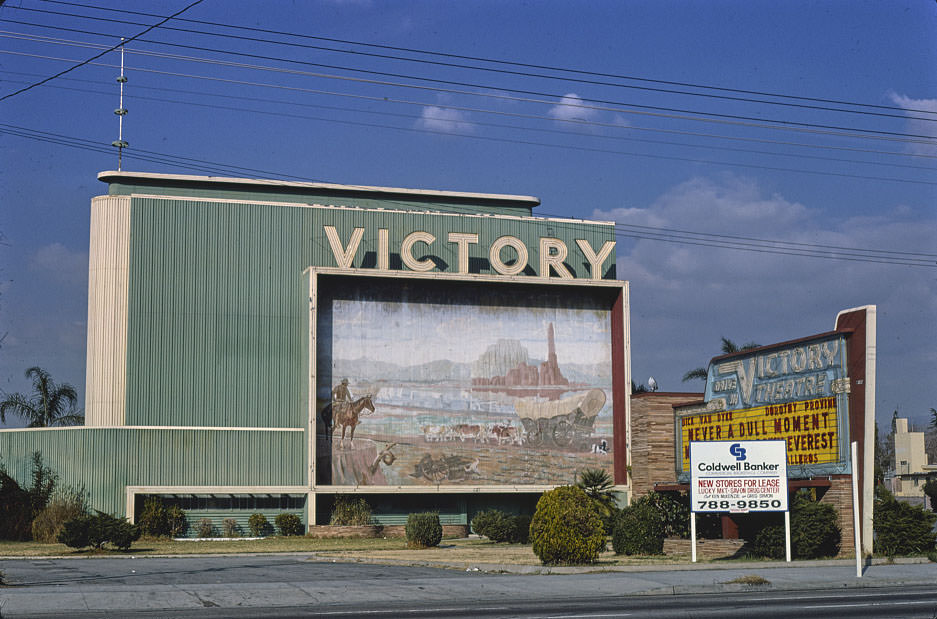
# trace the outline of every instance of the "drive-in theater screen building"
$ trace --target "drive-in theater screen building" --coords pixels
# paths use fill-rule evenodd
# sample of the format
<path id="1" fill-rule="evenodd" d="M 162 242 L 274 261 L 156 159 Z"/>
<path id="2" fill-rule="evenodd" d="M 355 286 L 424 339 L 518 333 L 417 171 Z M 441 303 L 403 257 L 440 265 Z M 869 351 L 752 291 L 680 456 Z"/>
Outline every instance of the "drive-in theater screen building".
<path id="1" fill-rule="evenodd" d="M 336 494 L 366 495 L 381 524 L 400 524 L 412 510 L 438 509 L 444 524 L 467 524 L 476 511 L 494 506 L 529 512 L 542 490 L 573 482 L 583 468 L 603 468 L 612 473 L 620 491 L 627 492 L 630 374 L 628 284 L 616 279 L 613 224 L 532 217 L 537 200 L 531 197 L 119 172 L 100 173 L 110 191 L 92 201 L 85 427 L 0 431 L 0 456 L 17 479 L 28 479 L 30 454 L 38 450 L 64 483 L 89 489 L 92 507 L 133 518 L 151 494 L 179 504 L 194 520 L 236 518 L 244 529 L 249 514 L 298 513 L 308 525 L 327 523 Z"/>

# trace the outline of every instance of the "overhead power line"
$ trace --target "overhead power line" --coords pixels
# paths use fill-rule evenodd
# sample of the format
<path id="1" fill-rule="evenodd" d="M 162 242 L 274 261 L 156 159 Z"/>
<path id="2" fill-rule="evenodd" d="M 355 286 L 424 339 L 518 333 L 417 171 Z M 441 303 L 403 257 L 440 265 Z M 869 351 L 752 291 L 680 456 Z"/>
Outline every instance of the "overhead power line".
<path id="1" fill-rule="evenodd" d="M 707 233 L 660 227 L 645 226 L 615 222 L 615 236 L 690 245 L 771 254 L 909 266 L 937 267 L 937 255 L 928 253 L 855 248 L 851 247 L 829 246 L 817 247 L 807 243 L 773 240 L 731 235 Z M 189 169 L 224 174 L 259 174 L 267 178 L 289 179 L 308 182 L 322 182 L 318 179 L 287 175 L 277 172 L 218 163 L 205 160 L 139 149 L 128 151 L 127 157 L 143 161 L 183 166 Z M 93 140 L 0 123 L 0 133 L 76 148 L 110 154 L 112 150 Z M 444 210 L 454 212 L 475 213 L 469 209 L 445 204 Z M 550 225 L 562 227 L 569 223 L 550 221 Z M 544 214 L 548 216 L 567 218 L 562 215 Z"/>
<path id="2" fill-rule="evenodd" d="M 573 74 L 692 88 L 758 96 L 763 96 L 812 102 L 929 114 L 937 114 L 932 110 L 907 108 L 827 98 L 801 96 L 788 94 L 651 78 L 640 76 L 617 74 L 491 58 L 472 56 L 421 49 L 387 45 L 270 29 L 183 18 L 178 18 L 177 22 L 189 23 L 310 40 L 315 40 L 379 49 L 463 60 L 477 61 L 500 65 L 562 72 Z M 157 18 L 163 17 L 158 14 L 99 6 L 62 0 L 44 0 L 48 3 Z"/>
<path id="3" fill-rule="evenodd" d="M 136 35 L 127 38 L 94 56 L 47 78 L 1 97 L 0 102 L 32 89 L 68 73 L 97 59 L 127 43 L 136 39 L 147 33 L 202 2 L 204 0 L 196 0 L 181 10 L 163 19 L 159 22 L 147 28 Z"/>
<path id="4" fill-rule="evenodd" d="M 595 111 L 605 111 L 636 115 L 796 132 L 857 138 L 899 141 L 911 141 L 928 144 L 937 144 L 935 136 L 830 125 L 758 118 L 738 115 L 688 111 L 689 114 L 697 113 L 706 117 L 682 115 L 679 109 L 587 98 L 580 100 L 613 106 L 560 102 L 565 95 L 419 77 L 299 61 L 284 60 L 284 62 L 345 70 L 476 88 L 480 91 L 462 90 L 298 70 L 134 49 L 126 52 L 131 54 L 235 68 L 247 69 L 368 84 L 532 103 Z M 277 60 L 281 59 L 251 54 L 229 52 L 179 44 L 164 44 L 207 51 Z M 96 47 L 96 44 L 44 37 L 60 44 Z M 252 85 L 256 83 L 203 76 L 198 79 Z M 186 74 L 135 67 L 134 70 L 169 75 L 187 76 Z M 66 59 L 0 50 L 3 53 L 58 60 Z M 548 97 L 548 99 L 537 99 L 499 94 L 503 92 Z"/>
<path id="5" fill-rule="evenodd" d="M 758 154 L 773 156 L 905 169 L 935 171 L 934 167 L 803 154 L 754 149 L 649 139 L 620 135 L 598 134 L 584 134 L 579 131 L 568 131 L 471 120 L 470 125 L 594 139 L 644 143 L 689 148 Z M 135 90 L 152 90 L 192 95 L 202 98 L 207 96 L 269 104 L 269 103 L 308 108 L 409 119 L 418 121 L 425 119 L 421 115 L 304 103 L 284 101 L 266 98 L 251 97 L 142 86 L 137 86 Z M 135 95 L 127 95 L 127 99 L 177 104 L 189 107 L 199 107 L 306 120 L 343 123 L 350 121 L 273 111 L 268 109 L 252 109 L 241 106 L 210 104 L 197 101 Z M 500 115 L 509 117 L 553 122 L 558 120 L 549 117 L 456 106 L 437 105 L 441 108 Z M 636 128 L 592 121 L 561 119 L 557 121 L 573 126 L 613 128 L 630 132 Z M 346 96 L 386 103 L 399 103 L 423 107 L 429 103 L 390 99 L 383 97 L 367 97 L 337 93 L 323 93 L 335 96 Z M 885 155 L 916 156 L 909 153 L 863 149 L 830 148 Z M 57 88 L 99 95 L 108 94 L 97 90 L 67 87 L 58 84 Z M 800 146 L 815 148 L 827 148 L 819 145 L 794 144 Z M 687 132 L 660 130 L 669 133 L 694 135 Z M 420 130 L 429 133 L 445 133 L 426 129 Z M 787 144 L 791 143 L 756 140 L 776 144 Z M 915 155 L 922 157 L 937 158 L 937 155 Z M 72 80 L 95 84 L 89 80 Z M 0 73 L 16 73 L 1 70 Z M 385 125 L 379 125 L 388 128 L 395 128 Z"/>
<path id="6" fill-rule="evenodd" d="M 201 35 L 315 50 L 415 63 L 478 71 L 515 76 L 646 91 L 722 100 L 842 113 L 937 122 L 937 115 L 932 118 L 909 116 L 906 108 L 852 103 L 847 105 L 892 109 L 901 113 L 878 112 L 861 109 L 847 109 L 819 105 L 736 96 L 627 84 L 598 80 L 496 68 L 369 52 L 255 37 L 168 26 L 163 29 Z M 12 7 L 21 10 L 112 23 L 141 26 L 147 24 L 123 19 L 106 18 L 80 14 L 25 7 Z M 82 30 L 13 20 L 6 20 L 14 23 L 88 34 L 101 34 Z M 213 25 L 236 29 L 241 27 L 211 22 Z M 115 12 L 128 12 L 118 9 L 106 9 L 102 7 L 90 7 Z M 572 73 L 600 76 L 590 72 L 576 71 Z M 550 67 L 549 70 L 571 72 L 571 70 Z M 697 85 L 693 87 L 713 89 L 713 87 Z M 618 79 L 639 79 L 622 76 Z M 929 110 L 921 113 L 937 114 Z M 302 38 L 319 38 L 306 35 Z M 153 41 L 145 41 L 152 43 L 169 44 Z M 426 54 L 435 54 L 435 52 L 420 52 Z M 296 37 L 301 36 L 293 34 L 288 36 Z M 505 64 L 518 64 L 499 61 Z M 788 95 L 769 95 L 777 97 Z"/>

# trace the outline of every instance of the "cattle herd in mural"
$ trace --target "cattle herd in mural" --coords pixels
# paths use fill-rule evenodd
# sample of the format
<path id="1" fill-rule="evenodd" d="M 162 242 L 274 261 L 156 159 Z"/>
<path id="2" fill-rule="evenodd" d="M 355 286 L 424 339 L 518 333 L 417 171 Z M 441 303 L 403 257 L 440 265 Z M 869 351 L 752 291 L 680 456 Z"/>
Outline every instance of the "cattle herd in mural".
<path id="1" fill-rule="evenodd" d="M 363 297 L 332 300 L 326 334 L 331 354 L 327 372 L 320 372 L 317 388 L 320 424 L 317 444 L 318 484 L 385 486 L 416 485 L 544 485 L 572 483 L 583 468 L 612 468 L 611 336 L 609 311 L 585 307 L 531 307 L 375 300 Z"/>

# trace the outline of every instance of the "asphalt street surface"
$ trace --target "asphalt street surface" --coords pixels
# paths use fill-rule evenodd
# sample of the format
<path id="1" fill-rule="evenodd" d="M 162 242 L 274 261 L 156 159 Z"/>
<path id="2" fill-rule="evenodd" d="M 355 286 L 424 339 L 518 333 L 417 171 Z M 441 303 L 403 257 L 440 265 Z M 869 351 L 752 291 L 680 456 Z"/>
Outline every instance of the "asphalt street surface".
<path id="1" fill-rule="evenodd" d="M 557 619 L 622 617 L 937 617 L 937 563 L 868 566 L 860 580 L 850 562 L 733 565 L 730 569 L 689 569 L 685 566 L 651 567 L 642 570 L 591 573 L 585 568 L 569 574 L 525 574 L 417 567 L 325 562 L 302 555 L 254 555 L 248 556 L 46 559 L 0 560 L 7 586 L 0 588 L 0 617 L 359 617 L 549 617 Z M 755 586 L 731 582 L 747 576 L 762 576 L 768 583 Z"/>

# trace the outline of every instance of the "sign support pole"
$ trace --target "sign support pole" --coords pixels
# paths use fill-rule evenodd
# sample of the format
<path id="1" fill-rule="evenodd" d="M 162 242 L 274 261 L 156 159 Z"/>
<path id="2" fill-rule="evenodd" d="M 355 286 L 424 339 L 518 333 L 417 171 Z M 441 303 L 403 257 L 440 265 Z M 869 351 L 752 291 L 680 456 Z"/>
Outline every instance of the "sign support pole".
<path id="1" fill-rule="evenodd" d="M 857 446 L 857 442 L 853 441 L 850 446 L 852 471 L 851 478 L 853 506 L 854 534 L 854 544 L 856 559 L 856 578 L 862 578 L 862 550 L 860 542 L 859 496 L 858 485 Z"/>
<path id="2" fill-rule="evenodd" d="M 791 541 L 790 518 L 790 513 L 789 509 L 784 512 L 785 532 L 785 544 L 786 562 L 791 562 Z"/>
<path id="3" fill-rule="evenodd" d="M 696 512 L 691 512 L 691 519 L 690 523 L 691 527 L 691 559 L 692 563 L 697 563 L 697 546 L 696 523 Z"/>

